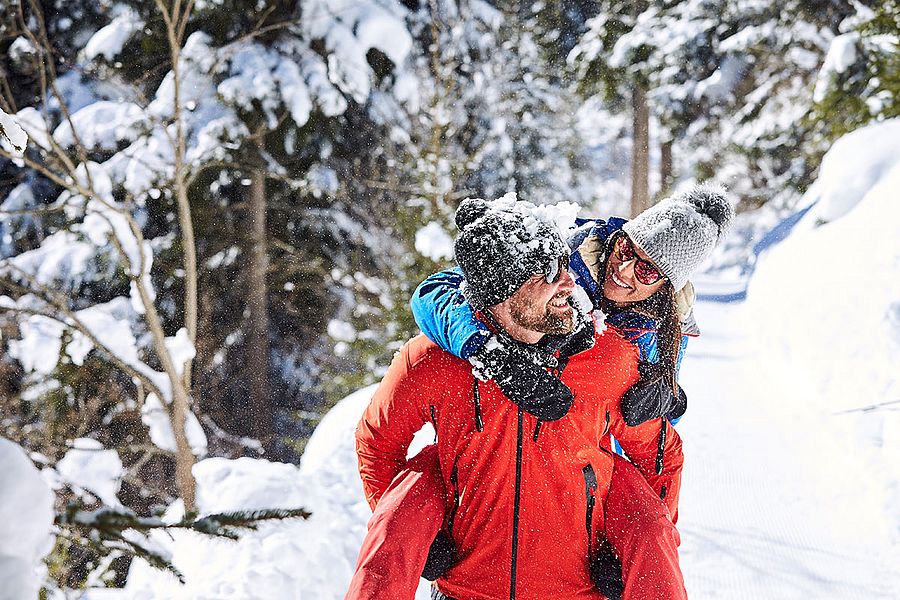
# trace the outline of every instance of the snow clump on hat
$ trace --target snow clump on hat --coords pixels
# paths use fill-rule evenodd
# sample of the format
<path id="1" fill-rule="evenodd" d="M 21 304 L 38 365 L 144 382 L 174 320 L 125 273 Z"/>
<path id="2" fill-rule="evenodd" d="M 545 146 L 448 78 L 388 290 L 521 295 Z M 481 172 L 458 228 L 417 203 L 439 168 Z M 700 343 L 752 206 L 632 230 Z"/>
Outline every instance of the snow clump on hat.
<path id="1" fill-rule="evenodd" d="M 466 295 L 479 308 L 486 308 L 503 302 L 515 293 L 532 275 L 545 272 L 549 265 L 564 259 L 568 262 L 569 250 L 560 233 L 552 212 L 529 202 L 517 200 L 515 192 L 511 192 L 492 202 L 472 197 L 463 200 L 457 210 L 455 220 L 460 233 L 455 242 L 456 260 L 466 279 Z"/>

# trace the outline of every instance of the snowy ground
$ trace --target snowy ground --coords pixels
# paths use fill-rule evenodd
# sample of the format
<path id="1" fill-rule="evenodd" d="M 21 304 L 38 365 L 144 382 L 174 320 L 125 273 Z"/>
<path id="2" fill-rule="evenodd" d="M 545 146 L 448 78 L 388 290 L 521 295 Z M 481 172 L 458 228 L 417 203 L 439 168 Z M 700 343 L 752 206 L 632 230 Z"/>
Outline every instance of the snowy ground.
<path id="1" fill-rule="evenodd" d="M 796 403 L 815 413 L 816 398 L 785 397 L 795 389 L 779 389 L 766 374 L 766 350 L 758 345 L 746 305 L 702 303 L 696 308 L 704 334 L 692 342 L 682 370 L 682 382 L 689 395 L 689 411 L 678 427 L 685 444 L 685 476 L 680 507 L 681 555 L 687 588 L 692 598 L 807 599 L 895 598 L 900 586 L 900 550 L 890 543 L 900 525 L 896 510 L 890 515 L 882 491 L 890 478 L 898 479 L 898 464 L 887 474 L 866 461 L 866 452 L 834 448 L 830 430 L 843 428 L 846 415 L 818 413 L 802 420 L 784 406 Z M 822 416 L 831 422 L 823 427 L 816 426 Z"/>

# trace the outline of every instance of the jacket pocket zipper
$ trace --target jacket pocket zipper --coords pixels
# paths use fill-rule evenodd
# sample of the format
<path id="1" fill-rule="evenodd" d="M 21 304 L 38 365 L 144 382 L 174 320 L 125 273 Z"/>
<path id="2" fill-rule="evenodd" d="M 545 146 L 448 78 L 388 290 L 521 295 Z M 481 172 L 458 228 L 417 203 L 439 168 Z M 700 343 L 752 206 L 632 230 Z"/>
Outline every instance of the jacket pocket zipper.
<path id="1" fill-rule="evenodd" d="M 479 432 L 483 432 L 483 422 L 481 410 L 479 382 L 478 378 L 473 378 L 473 391 L 474 413 L 476 430 Z"/>
<path id="2" fill-rule="evenodd" d="M 596 475 L 591 465 L 589 464 L 583 467 L 583 474 L 585 481 L 586 507 L 586 528 L 588 547 L 588 560 L 590 563 L 592 548 L 592 520 L 596 502 L 596 493 L 598 485 Z"/>

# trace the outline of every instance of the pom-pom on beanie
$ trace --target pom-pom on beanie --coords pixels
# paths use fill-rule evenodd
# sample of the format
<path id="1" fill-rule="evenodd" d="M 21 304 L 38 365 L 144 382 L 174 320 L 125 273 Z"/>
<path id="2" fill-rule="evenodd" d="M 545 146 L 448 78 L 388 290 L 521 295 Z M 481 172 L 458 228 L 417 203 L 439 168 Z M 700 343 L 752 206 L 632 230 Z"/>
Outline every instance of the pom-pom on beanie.
<path id="1" fill-rule="evenodd" d="M 727 234 L 734 216 L 734 211 L 722 186 L 707 184 L 698 184 L 685 192 L 662 200 L 623 225 L 622 229 L 636 245 L 640 247 L 670 281 L 676 292 L 684 287 L 691 275 L 701 263 L 709 257 L 717 244 Z"/>
<path id="2" fill-rule="evenodd" d="M 466 294 L 477 308 L 486 308 L 503 302 L 515 293 L 532 275 L 545 272 L 548 265 L 563 258 L 568 260 L 569 250 L 555 225 L 544 220 L 535 213 L 533 204 L 517 200 L 514 192 L 494 201 L 466 198 L 458 207 L 455 218 L 459 233 L 455 242 L 456 260 L 466 279 Z"/>

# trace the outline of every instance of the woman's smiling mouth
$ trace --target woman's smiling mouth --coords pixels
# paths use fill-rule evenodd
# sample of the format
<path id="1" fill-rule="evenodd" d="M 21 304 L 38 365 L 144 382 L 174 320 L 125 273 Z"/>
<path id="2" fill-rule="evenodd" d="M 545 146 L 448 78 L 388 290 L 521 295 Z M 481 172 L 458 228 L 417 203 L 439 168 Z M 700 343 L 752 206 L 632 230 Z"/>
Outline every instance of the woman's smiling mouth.
<path id="1" fill-rule="evenodd" d="M 620 287 L 631 290 L 634 287 L 627 284 L 618 277 L 613 270 L 610 274 L 613 282 Z"/>

